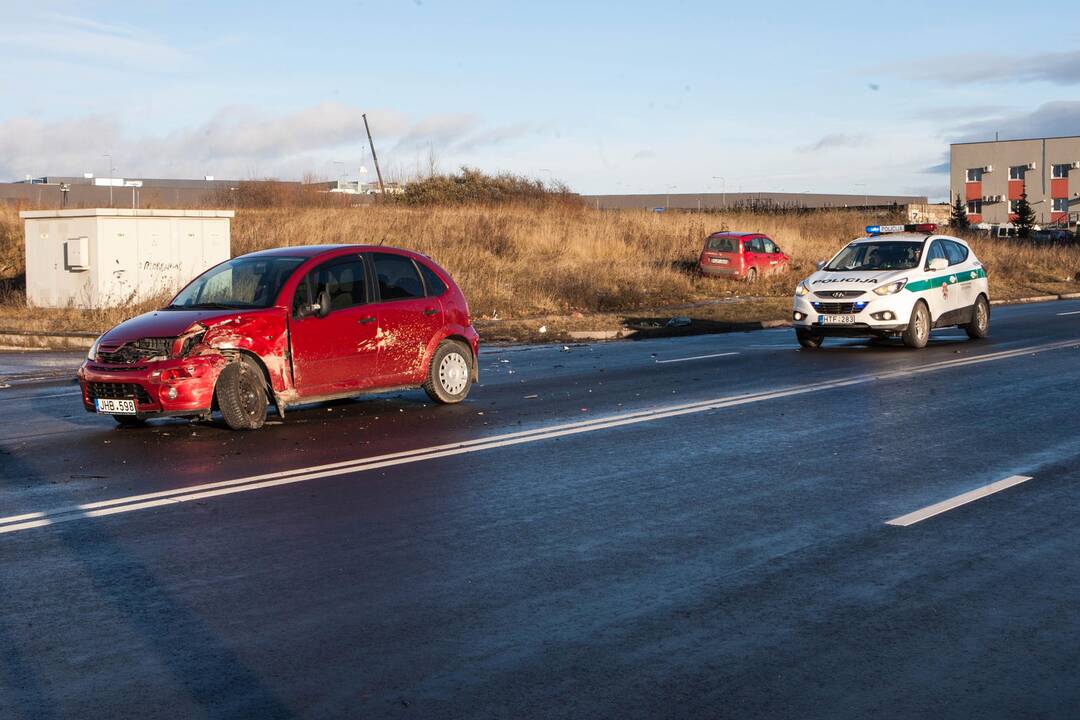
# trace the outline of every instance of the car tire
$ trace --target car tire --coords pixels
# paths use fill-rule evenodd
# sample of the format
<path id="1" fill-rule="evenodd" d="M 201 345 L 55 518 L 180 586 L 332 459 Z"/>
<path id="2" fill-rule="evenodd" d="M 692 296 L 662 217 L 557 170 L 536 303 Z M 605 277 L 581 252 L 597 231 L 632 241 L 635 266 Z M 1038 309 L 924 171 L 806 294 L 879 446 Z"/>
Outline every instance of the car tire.
<path id="1" fill-rule="evenodd" d="M 261 370 L 250 361 L 243 360 L 229 363 L 220 373 L 215 390 L 215 395 L 219 408 L 228 427 L 234 430 L 253 430 L 262 427 L 266 419 L 268 403 L 264 377 Z"/>
<path id="2" fill-rule="evenodd" d="M 806 329 L 796 328 L 796 335 L 799 345 L 804 348 L 811 349 L 816 349 L 820 347 L 823 341 L 823 335 L 818 334 Z"/>
<path id="3" fill-rule="evenodd" d="M 745 278 L 746 282 L 751 284 L 755 282 L 757 279 L 758 274 L 756 268 L 751 267 L 746 273 Z"/>
<path id="4" fill-rule="evenodd" d="M 114 420 L 121 428 L 137 428 L 146 426 L 146 421 L 135 416 L 127 415 L 112 415 Z"/>
<path id="5" fill-rule="evenodd" d="M 454 404 L 460 402 L 466 398 L 471 388 L 473 373 L 471 349 L 459 342 L 448 340 L 441 343 L 433 354 L 423 388 L 431 399 L 440 404 Z"/>
<path id="6" fill-rule="evenodd" d="M 970 339 L 982 339 L 987 337 L 989 332 L 990 312 L 989 304 L 984 296 L 980 295 L 973 306 L 971 323 L 967 324 L 963 328 Z"/>
<path id="7" fill-rule="evenodd" d="M 923 348 L 927 345 L 930 333 L 931 319 L 929 311 L 925 303 L 919 300 L 914 307 L 908 324 L 901 336 L 904 345 L 910 348 L 919 349 Z"/>

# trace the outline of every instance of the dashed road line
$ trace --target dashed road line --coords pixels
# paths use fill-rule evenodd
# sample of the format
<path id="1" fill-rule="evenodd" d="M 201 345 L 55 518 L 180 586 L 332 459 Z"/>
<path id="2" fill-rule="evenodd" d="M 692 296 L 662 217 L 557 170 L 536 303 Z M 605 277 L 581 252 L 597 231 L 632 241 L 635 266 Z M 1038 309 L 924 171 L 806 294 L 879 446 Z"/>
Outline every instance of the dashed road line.
<path id="1" fill-rule="evenodd" d="M 895 526 L 906 527 L 1004 490 L 1032 479 L 1028 476 L 1012 476 L 981 487 L 890 520 L 886 521 L 886 524 Z"/>

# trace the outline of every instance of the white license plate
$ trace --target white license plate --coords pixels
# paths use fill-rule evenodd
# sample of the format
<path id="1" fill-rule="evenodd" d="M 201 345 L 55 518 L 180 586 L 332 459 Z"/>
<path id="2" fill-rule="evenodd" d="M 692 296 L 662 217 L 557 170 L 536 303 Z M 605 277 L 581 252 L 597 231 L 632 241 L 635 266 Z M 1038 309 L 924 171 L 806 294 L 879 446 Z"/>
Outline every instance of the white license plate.
<path id="1" fill-rule="evenodd" d="M 725 258 L 710 258 L 710 262 L 714 264 L 728 264 L 729 260 Z"/>
<path id="2" fill-rule="evenodd" d="M 837 325 L 851 324 L 855 323 L 855 315 L 819 315 L 818 323 L 823 325 L 828 324 L 839 324 Z"/>
<path id="3" fill-rule="evenodd" d="M 118 399 L 95 399 L 96 409 L 98 413 L 132 415 L 136 414 L 136 406 L 134 400 Z"/>

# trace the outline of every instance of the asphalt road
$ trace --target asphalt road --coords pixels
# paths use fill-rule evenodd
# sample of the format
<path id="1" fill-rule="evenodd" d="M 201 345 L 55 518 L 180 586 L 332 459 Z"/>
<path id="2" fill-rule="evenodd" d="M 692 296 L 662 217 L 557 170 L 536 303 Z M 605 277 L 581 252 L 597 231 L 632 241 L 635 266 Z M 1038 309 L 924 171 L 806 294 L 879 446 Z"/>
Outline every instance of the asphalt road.
<path id="1" fill-rule="evenodd" d="M 0 398 L 0 718 L 367 718 L 1074 717 L 1080 714 L 1080 419 L 1080 301 L 994 309 L 990 340 L 970 343 L 958 330 L 939 333 L 925 351 L 833 339 L 820 351 L 799 351 L 789 330 L 583 346 L 495 349 L 481 356 L 481 384 L 460 407 L 435 407 L 419 391 L 300 409 L 252 434 L 177 420 L 129 431 L 83 411 L 74 387 L 61 381 L 13 383 Z M 1015 475 L 1031 479 L 904 527 L 887 521 Z"/>

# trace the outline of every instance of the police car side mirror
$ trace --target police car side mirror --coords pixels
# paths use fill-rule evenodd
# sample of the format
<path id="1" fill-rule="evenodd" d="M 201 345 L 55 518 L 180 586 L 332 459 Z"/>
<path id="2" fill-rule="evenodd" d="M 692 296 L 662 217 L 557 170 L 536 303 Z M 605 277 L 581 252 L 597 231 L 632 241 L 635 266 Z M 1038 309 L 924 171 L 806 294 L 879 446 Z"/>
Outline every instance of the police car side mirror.
<path id="1" fill-rule="evenodd" d="M 825 267 L 826 263 L 827 262 L 823 260 L 816 262 L 816 269 L 820 271 L 821 270 Z"/>
<path id="2" fill-rule="evenodd" d="M 927 268 L 931 271 L 938 271 L 943 270 L 948 267 L 948 260 L 944 258 L 933 258 L 928 263 Z"/>

